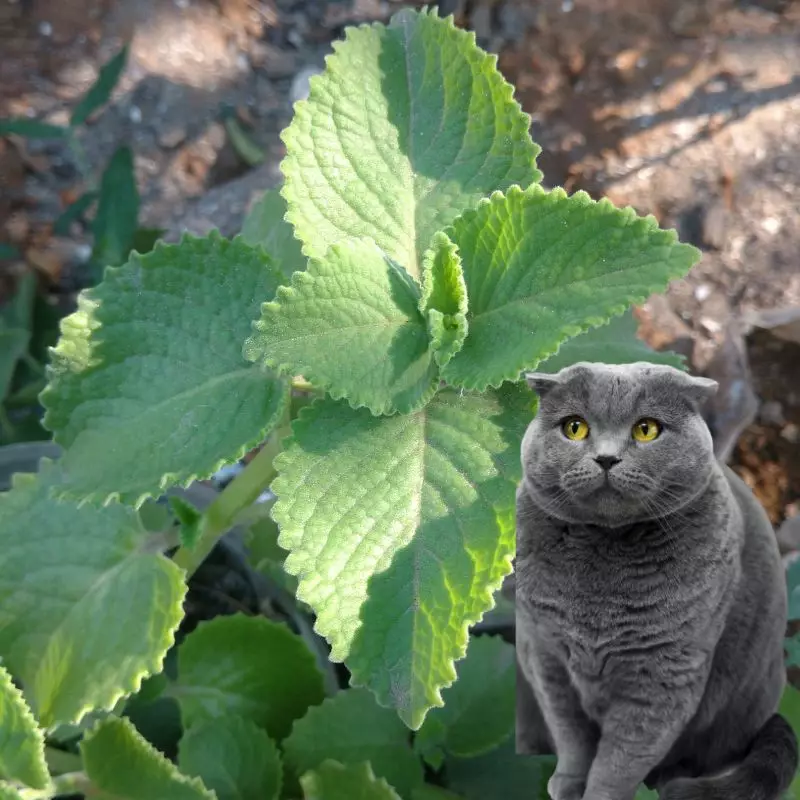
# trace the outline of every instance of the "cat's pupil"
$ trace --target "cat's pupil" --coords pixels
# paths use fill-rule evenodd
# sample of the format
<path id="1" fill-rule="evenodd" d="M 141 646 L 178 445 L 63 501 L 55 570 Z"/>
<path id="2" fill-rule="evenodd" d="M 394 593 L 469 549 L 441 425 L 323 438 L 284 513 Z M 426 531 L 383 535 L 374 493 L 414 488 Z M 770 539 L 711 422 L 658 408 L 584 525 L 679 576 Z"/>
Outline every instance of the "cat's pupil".
<path id="1" fill-rule="evenodd" d="M 571 424 L 571 432 L 576 435 L 579 431 L 580 427 L 580 423 L 577 421 L 573 421 Z"/>
<path id="2" fill-rule="evenodd" d="M 640 426 L 641 431 L 644 436 L 647 436 L 649 431 L 649 426 L 647 422 L 642 422 L 641 421 Z"/>

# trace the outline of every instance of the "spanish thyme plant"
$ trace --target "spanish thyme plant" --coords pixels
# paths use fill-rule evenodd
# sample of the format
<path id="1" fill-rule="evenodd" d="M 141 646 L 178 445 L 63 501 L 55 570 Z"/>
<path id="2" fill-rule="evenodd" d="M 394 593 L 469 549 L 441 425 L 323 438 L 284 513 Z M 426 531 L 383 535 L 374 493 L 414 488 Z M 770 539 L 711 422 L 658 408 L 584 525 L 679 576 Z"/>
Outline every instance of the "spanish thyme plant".
<path id="1" fill-rule="evenodd" d="M 448 796 L 423 782 L 422 762 L 458 775 L 451 762 L 508 748 L 513 727 L 513 649 L 498 640 L 476 638 L 465 661 L 469 628 L 487 612 L 514 556 L 514 498 L 521 438 L 536 403 L 520 376 L 526 368 L 553 369 L 578 360 L 681 362 L 675 355 L 650 352 L 637 338 L 628 308 L 687 273 L 700 254 L 654 221 L 585 194 L 543 189 L 527 118 L 476 37 L 430 11 L 403 10 L 389 22 L 348 29 L 286 130 L 282 191 L 266 193 L 236 239 L 189 237 L 106 269 L 102 284 L 81 294 L 78 311 L 64 321 L 42 397 L 46 425 L 66 452 L 36 476 L 21 476 L 0 504 L 0 656 L 23 693 L 2 673 L 3 732 L 19 745 L 14 758 L 0 741 L 0 776 L 9 783 L 4 796 L 43 797 L 88 785 L 98 797 L 345 796 L 356 785 L 375 798 Z M 331 696 L 311 654 L 293 632 L 264 618 L 230 617 L 203 624 L 178 647 L 177 680 L 158 675 L 180 624 L 187 580 L 233 524 L 252 525 L 255 549 L 265 548 L 331 647 L 331 660 L 346 662 L 354 688 Z M 184 732 L 177 768 L 157 754 L 118 711 L 149 675 L 146 687 L 179 703 Z M 173 500 L 181 542 L 173 557 L 169 524 L 154 533 L 142 514 L 166 490 L 210 475 L 265 441 L 257 456 L 204 512 Z M 74 769 L 52 778 L 42 757 L 42 732 L 92 722 Z M 459 712 L 489 686 L 505 686 L 482 704 L 495 723 Z M 247 792 L 226 793 L 225 776 L 211 774 L 216 752 Z M 254 511 L 253 502 L 269 487 L 276 494 L 271 520 Z M 501 661 L 508 675 L 502 684 L 487 682 Z M 474 780 L 443 782 L 469 796 Z M 474 677 L 454 686 L 457 665 Z M 414 756 L 407 729 L 417 730 Z"/>

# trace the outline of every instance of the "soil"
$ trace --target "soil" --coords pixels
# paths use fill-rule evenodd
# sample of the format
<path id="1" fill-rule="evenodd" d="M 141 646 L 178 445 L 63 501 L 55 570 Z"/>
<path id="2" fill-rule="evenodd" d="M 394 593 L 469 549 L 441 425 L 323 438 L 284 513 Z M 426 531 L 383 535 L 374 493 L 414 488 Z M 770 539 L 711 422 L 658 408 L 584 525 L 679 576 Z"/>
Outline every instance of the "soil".
<path id="1" fill-rule="evenodd" d="M 732 340 L 746 357 L 736 369 L 748 380 L 753 401 L 741 405 L 732 465 L 756 491 L 776 525 L 800 510 L 800 445 L 791 432 L 800 424 L 798 348 L 754 333 L 743 339 L 736 322 L 747 312 L 800 304 L 800 158 L 800 1 L 796 0 L 506 0 L 443 0 L 440 9 L 476 32 L 480 44 L 499 55 L 499 65 L 531 119 L 533 137 L 544 147 L 539 162 L 548 185 L 585 190 L 652 215 L 703 251 L 703 259 L 687 278 L 673 283 L 664 298 L 653 298 L 639 310 L 643 337 L 656 346 L 673 346 L 688 355 L 693 369 L 705 374 L 718 368 L 723 345 Z M 75 293 L 88 252 L 88 233 L 77 228 L 66 239 L 52 236 L 51 223 L 122 143 L 132 145 L 142 202 L 142 224 L 167 229 L 167 238 L 217 227 L 225 234 L 235 234 L 253 197 L 280 181 L 281 129 L 290 121 L 292 104 L 346 25 L 385 19 L 407 3 L 365 0 L 13 0 L 0 5 L 0 115 L 30 114 L 54 123 L 66 123 L 70 107 L 123 42 L 131 40 L 130 62 L 111 104 L 93 119 L 80 139 L 90 170 L 59 141 L 0 140 L 0 238 L 25 252 L 25 262 L 0 262 L 0 301 L 21 269 L 35 269 L 51 292 Z M 251 170 L 232 147 L 222 121 L 222 111 L 229 108 L 265 158 L 261 166 Z"/>

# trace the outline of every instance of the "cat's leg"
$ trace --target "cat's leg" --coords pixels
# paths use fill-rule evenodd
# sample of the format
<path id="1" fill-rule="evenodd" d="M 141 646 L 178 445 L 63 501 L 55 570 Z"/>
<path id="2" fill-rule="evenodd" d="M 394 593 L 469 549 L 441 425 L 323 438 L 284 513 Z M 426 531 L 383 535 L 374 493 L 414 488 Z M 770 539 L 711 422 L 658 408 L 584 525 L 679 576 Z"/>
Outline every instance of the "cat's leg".
<path id="1" fill-rule="evenodd" d="M 552 800 L 582 800 L 587 777 L 595 754 L 598 733 L 596 727 L 585 715 L 578 696 L 565 667 L 557 657 L 531 645 L 520 648 L 520 642 L 518 637 L 518 646 L 523 658 L 523 669 L 533 689 L 548 728 L 557 756 L 557 768 L 548 785 L 548 791 Z"/>
<path id="2" fill-rule="evenodd" d="M 639 785 L 665 758 L 685 728 L 693 712 L 690 703 L 649 704 L 640 697 L 636 703 L 614 703 L 604 718 L 596 755 L 589 773 L 583 800 L 633 800 Z"/>

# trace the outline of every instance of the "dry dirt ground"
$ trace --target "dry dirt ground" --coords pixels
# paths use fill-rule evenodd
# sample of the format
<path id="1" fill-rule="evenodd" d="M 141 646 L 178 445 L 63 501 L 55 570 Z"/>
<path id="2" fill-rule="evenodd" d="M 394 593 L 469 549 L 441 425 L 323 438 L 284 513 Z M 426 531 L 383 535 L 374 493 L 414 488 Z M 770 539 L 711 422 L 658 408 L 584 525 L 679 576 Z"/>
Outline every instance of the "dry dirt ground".
<path id="1" fill-rule="evenodd" d="M 710 414 L 717 433 L 730 442 L 731 462 L 758 493 L 776 524 L 800 512 L 800 344 L 741 327 L 743 316 L 767 309 L 800 305 L 800 1 L 795 0 L 445 0 L 439 7 L 476 31 L 480 44 L 499 55 L 499 65 L 532 118 L 532 134 L 545 150 L 540 159 L 547 184 L 586 190 L 653 215 L 703 250 L 703 259 L 688 278 L 674 283 L 664 298 L 654 298 L 638 311 L 645 339 L 686 352 L 696 370 L 719 377 L 726 391 Z M 130 143 L 135 153 L 144 224 L 168 228 L 170 239 L 184 230 L 236 232 L 254 195 L 279 181 L 280 131 L 290 120 L 292 101 L 302 92 L 304 72 L 318 67 L 347 24 L 386 19 L 406 3 L 365 0 L 0 0 L 0 115 L 33 113 L 52 122 L 65 122 L 72 102 L 93 82 L 99 66 L 130 39 L 130 63 L 109 107 L 90 124 L 81 142 L 93 169 L 99 169 L 119 144 Z M 26 262 L 0 264 L 0 294 L 19 269 L 36 269 L 52 292 L 75 291 L 88 239 L 79 229 L 66 239 L 54 238 L 48 225 L 84 185 L 76 156 L 59 142 L 0 141 L 0 240 L 20 246 Z M 222 107 L 232 108 L 266 158 L 262 166 L 250 170 L 236 154 L 219 119 Z"/>

